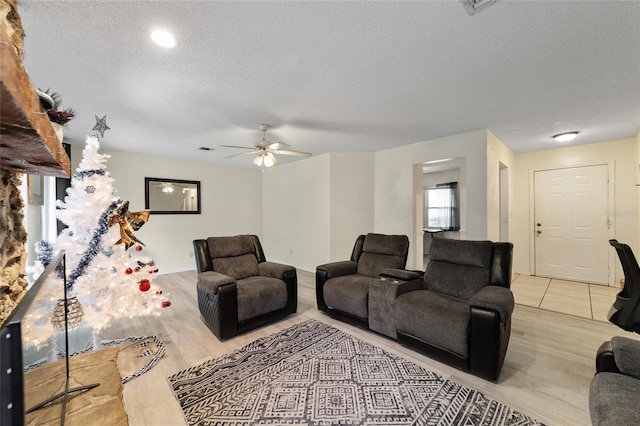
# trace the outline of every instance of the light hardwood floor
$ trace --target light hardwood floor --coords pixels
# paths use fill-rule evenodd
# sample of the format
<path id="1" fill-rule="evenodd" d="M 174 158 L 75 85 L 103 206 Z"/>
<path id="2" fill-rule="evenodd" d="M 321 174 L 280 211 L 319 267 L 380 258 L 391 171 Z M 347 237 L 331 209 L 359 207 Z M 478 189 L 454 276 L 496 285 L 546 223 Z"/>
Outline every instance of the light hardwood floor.
<path id="1" fill-rule="evenodd" d="M 190 271 L 159 276 L 156 281 L 170 296 L 172 305 L 158 317 L 122 320 L 103 332 L 101 336 L 104 340 L 137 335 L 157 335 L 166 345 L 166 355 L 156 366 L 142 376 L 124 385 L 124 401 L 131 425 L 185 425 L 185 419 L 166 379 L 169 375 L 212 358 L 232 351 L 254 340 L 308 319 L 319 320 L 426 367 L 462 384 L 482 391 L 489 397 L 506 404 L 549 425 L 590 425 L 588 409 L 588 391 L 590 382 L 595 372 L 595 353 L 600 344 L 615 335 L 636 336 L 607 323 L 521 305 L 517 305 L 513 317 L 511 338 L 502 374 L 498 383 L 489 382 L 447 366 L 402 346 L 389 339 L 335 320 L 318 311 L 315 305 L 315 278 L 311 272 L 298 271 L 299 293 L 298 312 L 276 323 L 220 343 L 201 320 L 198 309 L 195 290 L 196 272 Z"/>
<path id="2" fill-rule="evenodd" d="M 602 285 L 525 275 L 517 275 L 512 282 L 511 286 L 516 302 L 520 304 L 574 315 L 597 320 L 607 322 L 609 309 L 615 300 L 620 288 L 611 286 Z"/>

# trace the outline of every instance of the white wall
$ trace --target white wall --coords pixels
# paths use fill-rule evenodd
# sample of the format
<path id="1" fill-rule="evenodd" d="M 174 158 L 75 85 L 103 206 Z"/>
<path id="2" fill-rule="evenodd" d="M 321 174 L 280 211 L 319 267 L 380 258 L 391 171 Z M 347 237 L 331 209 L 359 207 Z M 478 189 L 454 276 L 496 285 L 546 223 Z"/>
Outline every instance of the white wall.
<path id="1" fill-rule="evenodd" d="M 120 198 L 130 201 L 130 210 L 144 210 L 144 177 L 153 177 L 200 180 L 202 193 L 202 215 L 153 215 L 137 235 L 147 246 L 141 253 L 154 259 L 163 273 L 195 269 L 195 261 L 191 256 L 193 239 L 216 235 L 259 234 L 269 260 L 291 264 L 312 272 L 318 264 L 349 258 L 356 235 L 369 232 L 408 235 L 411 241 L 408 267 L 413 268 L 419 252 L 421 257 L 423 233 L 416 226 L 414 199 L 414 187 L 422 188 L 421 163 L 448 158 L 460 158 L 461 238 L 499 240 L 499 162 L 509 167 L 510 217 L 509 234 L 514 245 L 514 272 L 527 274 L 531 272 L 529 231 L 530 173 L 535 170 L 615 162 L 615 208 L 612 216 L 616 238 L 640 252 L 640 228 L 638 224 L 640 205 L 636 183 L 640 184 L 640 133 L 634 138 L 525 154 L 516 156 L 489 131 L 483 129 L 369 154 L 329 154 L 290 163 L 266 170 L 238 168 L 113 151 L 100 150 L 112 156 L 107 167 L 113 178 Z M 72 172 L 76 168 L 81 156 L 82 147 L 72 146 Z M 623 276 L 618 261 L 616 281 Z"/>
<path id="2" fill-rule="evenodd" d="M 635 148 L 636 152 L 635 163 L 638 165 L 636 169 L 635 178 L 635 183 L 640 186 L 640 131 L 635 138 Z M 637 200 L 636 208 L 636 212 L 638 212 L 638 217 L 637 221 L 640 221 L 640 197 L 636 191 L 636 202 Z M 637 236 L 638 240 L 636 241 L 640 242 L 640 234 Z M 637 187 L 637 191 L 640 191 L 640 187 Z M 640 258 L 640 252 L 639 255 Z M 639 228 L 640 230 L 640 225 Z"/>
<path id="3" fill-rule="evenodd" d="M 331 153 L 330 178 L 331 182 L 330 189 L 330 261 L 346 260 L 350 258 L 355 241 L 359 235 L 374 232 L 374 153 Z"/>
<path id="4" fill-rule="evenodd" d="M 263 178 L 263 222 L 264 236 L 263 247 L 268 260 L 289 264 L 308 271 L 315 271 L 316 266 L 330 261 L 330 155 L 326 154 L 266 169 Z"/>
<path id="5" fill-rule="evenodd" d="M 338 153 L 324 155 L 282 165 L 265 171 L 263 181 L 264 217 L 265 253 L 270 260 L 290 264 L 307 271 L 315 271 L 316 266 L 328 262 L 348 259 L 358 234 L 373 232 L 373 153 Z"/>
<path id="6" fill-rule="evenodd" d="M 259 169 L 248 169 L 129 153 L 101 149 L 100 152 L 111 155 L 107 163 L 107 169 L 115 181 L 114 186 L 117 190 L 117 196 L 130 202 L 130 211 L 145 210 L 144 177 L 153 177 L 201 181 L 201 214 L 192 214 L 150 215 L 150 219 L 135 235 L 146 245 L 140 254 L 154 259 L 161 274 L 195 269 L 195 261 L 193 257 L 193 240 L 213 236 L 251 233 L 262 236 L 262 176 Z M 83 146 L 71 146 L 72 173 L 75 172 L 81 158 Z"/>
<path id="7" fill-rule="evenodd" d="M 515 163 L 515 156 L 513 152 L 489 130 L 487 130 L 487 231 L 486 238 L 493 241 L 500 241 L 500 175 L 501 163 L 508 168 L 508 177 L 509 199 L 508 215 L 511 219 L 513 192 L 514 185 L 511 184 L 513 179 L 513 170 Z M 512 220 L 509 220 L 509 236 L 512 224 Z M 514 244 L 514 256 L 517 249 Z"/>
<path id="8" fill-rule="evenodd" d="M 531 174 L 536 171 L 592 165 L 614 163 L 614 211 L 609 215 L 614 230 L 615 238 L 630 245 L 636 253 L 640 252 L 638 242 L 638 188 L 634 185 L 638 182 L 638 138 L 625 139 L 556 149 L 519 155 L 515 156 L 514 179 L 513 210 L 510 232 L 514 246 L 514 273 L 532 274 L 531 255 L 531 242 L 532 230 L 530 222 L 531 198 Z M 617 269 L 615 283 L 623 276 L 616 258 Z M 611 255 L 615 257 L 615 251 L 610 251 Z"/>
<path id="9" fill-rule="evenodd" d="M 375 153 L 375 231 L 388 234 L 404 234 L 410 237 L 410 252 L 407 264 L 409 268 L 421 267 L 422 249 L 422 217 L 416 218 L 414 199 L 416 188 L 421 192 L 422 163 L 444 159 L 460 158 L 461 200 L 465 198 L 465 205 L 461 207 L 461 227 L 466 225 L 466 229 L 461 229 L 461 237 L 467 239 L 487 239 L 487 129 L 481 129 L 460 134 L 381 151 Z M 413 181 L 416 175 L 419 182 Z"/>

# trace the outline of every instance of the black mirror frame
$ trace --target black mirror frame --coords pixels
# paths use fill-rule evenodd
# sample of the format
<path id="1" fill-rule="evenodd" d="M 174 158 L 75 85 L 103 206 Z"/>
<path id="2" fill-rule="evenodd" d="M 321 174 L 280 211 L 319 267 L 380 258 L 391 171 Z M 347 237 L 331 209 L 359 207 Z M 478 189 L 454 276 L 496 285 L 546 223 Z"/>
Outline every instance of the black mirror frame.
<path id="1" fill-rule="evenodd" d="M 150 211 L 151 214 L 201 214 L 201 194 L 200 181 L 174 179 L 145 177 L 145 209 Z M 164 182 L 180 184 L 191 184 L 196 186 L 197 198 L 196 196 L 197 210 L 188 211 L 176 210 L 165 211 L 153 210 L 150 205 L 150 184 L 153 182 Z"/>

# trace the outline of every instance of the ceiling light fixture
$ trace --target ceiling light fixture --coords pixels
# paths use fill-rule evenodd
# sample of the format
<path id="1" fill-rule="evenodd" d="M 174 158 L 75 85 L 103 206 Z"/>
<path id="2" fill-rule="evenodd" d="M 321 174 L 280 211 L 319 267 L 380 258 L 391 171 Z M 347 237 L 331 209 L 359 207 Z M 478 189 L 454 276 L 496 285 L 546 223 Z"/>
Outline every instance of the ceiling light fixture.
<path id="1" fill-rule="evenodd" d="M 471 16 L 477 13 L 483 9 L 497 2 L 497 0 L 462 0 L 463 5 L 468 14 Z"/>
<path id="2" fill-rule="evenodd" d="M 230 148 L 242 149 L 247 151 L 229 156 L 225 158 L 230 158 L 238 156 L 258 154 L 253 161 L 255 165 L 262 168 L 276 166 L 278 162 L 274 154 L 303 157 L 307 158 L 312 155 L 311 153 L 282 149 L 289 146 L 288 144 L 281 142 L 271 142 L 266 139 L 266 131 L 270 128 L 270 124 L 262 123 L 260 125 L 260 129 L 263 133 L 262 141 L 253 147 L 238 146 L 232 145 L 220 145 L 221 147 Z"/>
<path id="3" fill-rule="evenodd" d="M 151 32 L 151 39 L 158 45 L 162 47 L 168 48 L 172 48 L 177 45 L 177 41 L 175 37 L 169 32 L 165 30 L 158 29 Z"/>
<path id="4" fill-rule="evenodd" d="M 166 194 L 168 194 L 172 193 L 174 189 L 173 188 L 169 183 L 162 188 L 162 192 Z"/>
<path id="5" fill-rule="evenodd" d="M 573 131 L 571 132 L 566 132 L 559 134 L 553 136 L 552 138 L 558 142 L 567 142 L 571 141 L 576 138 L 579 133 L 578 131 Z"/>
<path id="6" fill-rule="evenodd" d="M 261 152 L 253 161 L 253 162 L 256 166 L 260 167 L 264 166 L 265 167 L 271 167 L 277 164 L 277 161 L 274 155 L 269 152 Z"/>

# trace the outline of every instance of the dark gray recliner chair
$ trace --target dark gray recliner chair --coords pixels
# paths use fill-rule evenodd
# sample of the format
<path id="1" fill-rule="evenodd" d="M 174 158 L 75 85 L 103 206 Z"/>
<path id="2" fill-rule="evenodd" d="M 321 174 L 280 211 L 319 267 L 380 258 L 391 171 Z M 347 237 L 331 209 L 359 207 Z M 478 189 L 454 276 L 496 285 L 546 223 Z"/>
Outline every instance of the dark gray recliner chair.
<path id="1" fill-rule="evenodd" d="M 353 248 L 350 260 L 330 263 L 317 266 L 316 271 L 316 296 L 318 308 L 336 318 L 369 329 L 369 312 L 368 301 L 370 284 L 386 269 L 404 269 L 408 258 L 409 240 L 406 235 L 389 235 L 370 233 L 358 237 Z"/>
<path id="2" fill-rule="evenodd" d="M 640 401 L 640 341 L 624 337 L 617 336 L 602 344 L 596 353 L 596 374 L 590 385 L 589 404 L 591 420 L 594 425 L 640 425 L 640 411 L 637 406 Z M 631 247 L 612 238 L 608 243 L 615 248 L 622 266 L 625 278 L 625 284 L 623 288 L 617 295 L 614 303 L 609 312 L 608 317 L 610 322 L 625 330 L 640 333 L 640 268 Z"/>
<path id="3" fill-rule="evenodd" d="M 258 236 L 252 235 L 240 235 L 224 237 L 213 237 L 193 241 L 198 275 L 197 284 L 198 305 L 202 317 L 214 334 L 220 339 L 225 339 L 272 322 L 297 311 L 297 276 L 295 267 L 266 261 Z"/>
<path id="4" fill-rule="evenodd" d="M 596 374 L 590 385 L 589 404 L 590 414 L 593 425 L 599 426 L 616 425 L 640 425 L 640 411 L 638 407 L 640 400 L 640 341 L 630 339 L 625 337 L 615 336 L 609 341 L 605 342 L 600 346 L 596 358 Z"/>
<path id="5" fill-rule="evenodd" d="M 510 289 L 513 245 L 509 243 L 496 243 L 488 241 L 455 240 L 436 237 L 431 244 L 429 261 L 423 279 L 421 289 L 410 291 L 398 296 L 394 304 L 395 323 L 397 330 L 397 341 L 448 364 L 489 380 L 497 380 L 501 371 L 510 336 L 512 314 L 514 307 L 514 298 Z"/>

